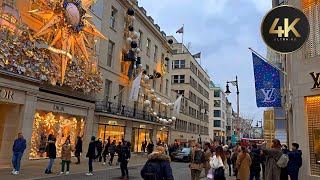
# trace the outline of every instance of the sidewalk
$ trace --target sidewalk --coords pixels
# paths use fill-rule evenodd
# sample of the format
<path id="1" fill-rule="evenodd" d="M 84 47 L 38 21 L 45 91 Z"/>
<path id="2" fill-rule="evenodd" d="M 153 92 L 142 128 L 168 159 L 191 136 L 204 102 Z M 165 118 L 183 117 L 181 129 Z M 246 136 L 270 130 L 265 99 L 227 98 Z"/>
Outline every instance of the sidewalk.
<path id="1" fill-rule="evenodd" d="M 44 160 L 32 160 L 35 162 L 32 162 L 28 165 L 21 164 L 21 168 L 20 173 L 19 175 L 13 175 L 11 174 L 12 168 L 7 168 L 9 167 L 4 168 L 0 168 L 0 174 L 1 180 L 10 180 L 33 179 L 43 179 L 49 177 L 51 177 L 60 176 L 61 168 L 61 159 L 57 158 L 54 163 L 52 169 L 53 174 L 46 174 L 44 173 L 49 161 L 48 159 Z M 76 174 L 81 173 L 85 174 L 88 170 L 88 159 L 82 159 L 81 163 L 80 165 L 76 164 L 75 165 L 76 159 L 77 158 L 72 158 L 72 162 L 70 165 L 70 174 Z M 135 166 L 142 165 L 146 162 L 147 158 L 147 154 L 143 155 L 132 154 L 132 156 L 129 162 L 129 167 L 131 166 Z M 108 163 L 105 165 L 103 165 L 102 162 L 93 162 L 93 167 L 94 171 L 98 171 L 110 169 L 115 169 L 120 167 L 116 166 L 115 163 L 117 159 L 117 155 L 114 159 L 113 165 L 111 167 Z M 120 171 L 119 169 L 119 173 L 120 175 Z"/>

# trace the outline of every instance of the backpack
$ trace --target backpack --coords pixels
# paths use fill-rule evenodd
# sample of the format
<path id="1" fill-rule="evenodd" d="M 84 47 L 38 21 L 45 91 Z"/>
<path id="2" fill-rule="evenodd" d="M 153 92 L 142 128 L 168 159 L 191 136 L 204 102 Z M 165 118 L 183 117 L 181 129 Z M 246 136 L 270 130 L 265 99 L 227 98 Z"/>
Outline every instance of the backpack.
<path id="1" fill-rule="evenodd" d="M 152 162 L 148 161 L 145 165 L 144 170 L 144 175 L 143 179 L 146 180 L 161 180 L 161 178 L 159 174 L 160 172 L 161 174 L 161 168 L 159 162 Z"/>
<path id="2" fill-rule="evenodd" d="M 283 168 L 287 167 L 287 163 L 288 165 L 289 158 L 287 154 L 282 154 L 278 161 L 275 163 L 279 166 L 277 167 Z"/>
<path id="3" fill-rule="evenodd" d="M 199 164 L 205 162 L 205 160 L 204 153 L 200 150 L 198 151 L 196 151 L 195 154 L 193 161 L 193 163 L 195 163 Z"/>

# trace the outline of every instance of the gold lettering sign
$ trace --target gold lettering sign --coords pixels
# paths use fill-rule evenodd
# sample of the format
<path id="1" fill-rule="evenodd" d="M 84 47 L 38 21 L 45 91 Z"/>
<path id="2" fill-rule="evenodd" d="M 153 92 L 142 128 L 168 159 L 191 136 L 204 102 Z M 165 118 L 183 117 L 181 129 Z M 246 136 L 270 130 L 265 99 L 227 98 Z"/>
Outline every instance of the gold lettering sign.
<path id="1" fill-rule="evenodd" d="M 62 111 L 64 111 L 64 107 L 62 106 L 54 105 L 53 108 L 53 110 Z"/>
<path id="2" fill-rule="evenodd" d="M 140 125 L 140 128 L 146 128 L 146 125 Z"/>
<path id="3" fill-rule="evenodd" d="M 316 75 L 314 72 L 310 73 L 310 75 L 311 75 L 314 82 L 313 88 L 311 88 L 312 90 L 319 89 L 320 89 L 320 73 L 316 73 Z"/>
<path id="4" fill-rule="evenodd" d="M 5 99 L 14 100 L 13 96 L 14 94 L 14 92 L 9 90 L 4 89 L 0 89 L 0 99 Z"/>
<path id="5" fill-rule="evenodd" d="M 113 125 L 117 125 L 117 121 L 108 121 L 108 124 Z"/>

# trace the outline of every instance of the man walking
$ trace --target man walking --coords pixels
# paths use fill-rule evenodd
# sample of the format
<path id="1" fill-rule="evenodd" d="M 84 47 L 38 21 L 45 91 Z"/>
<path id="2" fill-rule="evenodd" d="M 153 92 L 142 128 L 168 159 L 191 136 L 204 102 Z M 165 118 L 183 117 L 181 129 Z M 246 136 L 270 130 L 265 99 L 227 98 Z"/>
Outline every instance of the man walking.
<path id="1" fill-rule="evenodd" d="M 110 148 L 110 158 L 109 165 L 113 165 L 112 164 L 116 150 L 116 141 L 115 140 L 111 143 Z"/>
<path id="2" fill-rule="evenodd" d="M 260 164 L 261 162 L 260 150 L 258 149 L 256 144 L 253 144 L 252 147 L 250 154 L 252 163 L 250 167 L 250 180 L 253 180 L 255 176 L 255 178 L 256 180 L 260 180 L 260 176 L 261 168 Z"/>
<path id="3" fill-rule="evenodd" d="M 299 170 L 302 165 L 302 154 L 301 150 L 297 150 L 299 149 L 299 144 L 297 143 L 292 143 L 292 151 L 288 152 L 289 159 L 288 166 L 288 175 L 289 175 L 291 180 L 298 180 Z"/>
<path id="4" fill-rule="evenodd" d="M 21 159 L 23 155 L 23 153 L 26 148 L 26 141 L 23 137 L 22 133 L 20 133 L 19 132 L 18 137 L 14 142 L 12 150 L 13 152 L 12 160 L 13 168 L 12 174 L 16 175 L 19 174 L 20 169 L 20 165 Z"/>
<path id="5" fill-rule="evenodd" d="M 203 166 L 205 171 L 205 175 L 206 177 L 208 173 L 210 168 L 211 168 L 209 163 L 210 161 L 210 157 L 211 159 L 212 155 L 210 147 L 210 143 L 208 142 L 206 142 L 204 148 L 204 157 L 205 163 L 204 161 L 204 166 Z"/>

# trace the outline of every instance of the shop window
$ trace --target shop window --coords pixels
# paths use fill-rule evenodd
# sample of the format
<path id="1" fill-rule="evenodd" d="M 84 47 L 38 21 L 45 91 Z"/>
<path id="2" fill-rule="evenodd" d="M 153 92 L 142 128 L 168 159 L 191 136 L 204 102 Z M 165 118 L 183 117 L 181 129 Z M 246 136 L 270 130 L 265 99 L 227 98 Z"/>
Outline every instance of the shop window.
<path id="1" fill-rule="evenodd" d="M 147 146 L 150 142 L 152 137 L 152 130 L 147 129 L 133 128 L 131 141 L 132 145 L 131 147 L 131 151 L 137 152 L 141 152 L 143 151 L 142 144 L 143 142 L 147 143 Z"/>
<path id="2" fill-rule="evenodd" d="M 307 112 L 308 127 L 309 135 L 310 161 L 311 175 L 314 175 L 319 176 L 320 174 L 320 110 L 319 112 L 320 106 L 320 96 L 316 96 L 314 97 L 307 97 L 306 99 L 307 107 L 306 114 Z"/>
<path id="3" fill-rule="evenodd" d="M 125 130 L 125 128 L 121 126 L 116 126 L 101 124 L 99 124 L 98 133 L 97 137 L 102 139 L 102 142 L 105 144 L 107 144 L 109 139 L 110 142 L 116 141 L 116 145 L 117 144 L 122 141 L 122 138 L 124 138 Z"/>
<path id="4" fill-rule="evenodd" d="M 70 139 L 71 145 L 75 145 L 76 143 L 77 136 L 83 137 L 84 131 L 84 117 L 81 117 L 64 114 L 59 113 L 55 113 L 43 111 L 36 111 L 34 118 L 33 130 L 31 139 L 31 143 L 30 158 L 35 159 L 46 157 L 46 150 L 47 142 L 49 134 L 53 134 L 56 137 L 57 155 L 60 158 L 62 145 L 68 139 Z"/>

